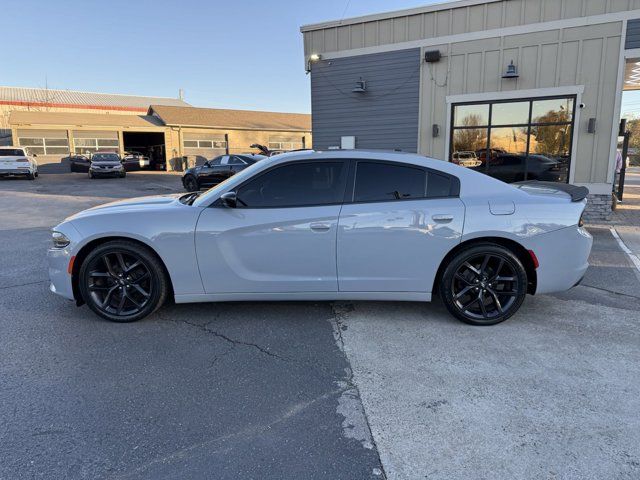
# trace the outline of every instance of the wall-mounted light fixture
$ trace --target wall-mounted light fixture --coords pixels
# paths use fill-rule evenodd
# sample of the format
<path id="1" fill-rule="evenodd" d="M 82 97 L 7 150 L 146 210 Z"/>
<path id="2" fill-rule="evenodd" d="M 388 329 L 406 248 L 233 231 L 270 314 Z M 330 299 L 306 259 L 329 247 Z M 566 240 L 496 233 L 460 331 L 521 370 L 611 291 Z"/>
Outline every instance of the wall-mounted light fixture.
<path id="1" fill-rule="evenodd" d="M 588 127 L 587 129 L 588 133 L 593 134 L 595 134 L 597 130 L 597 125 L 596 118 L 589 118 L 588 123 Z"/>
<path id="2" fill-rule="evenodd" d="M 428 63 L 436 63 L 440 61 L 442 57 L 441 52 L 438 50 L 433 50 L 429 51 L 425 51 L 425 62 Z"/>
<path id="3" fill-rule="evenodd" d="M 308 58 L 306 69 L 307 74 L 311 72 L 311 64 L 320 61 L 323 57 L 319 54 L 311 54 Z"/>
<path id="4" fill-rule="evenodd" d="M 352 90 L 353 93 L 365 93 L 366 91 L 366 82 L 361 76 L 360 78 L 357 82 L 356 80 L 356 86 Z"/>
<path id="5" fill-rule="evenodd" d="M 438 124 L 433 124 L 432 127 L 432 137 L 434 138 L 438 138 L 440 134 L 440 128 Z"/>
<path id="6" fill-rule="evenodd" d="M 510 65 L 508 65 L 506 73 L 501 77 L 504 79 L 514 79 L 519 78 L 519 75 L 517 70 L 517 66 L 515 65 L 513 60 L 512 59 Z"/>

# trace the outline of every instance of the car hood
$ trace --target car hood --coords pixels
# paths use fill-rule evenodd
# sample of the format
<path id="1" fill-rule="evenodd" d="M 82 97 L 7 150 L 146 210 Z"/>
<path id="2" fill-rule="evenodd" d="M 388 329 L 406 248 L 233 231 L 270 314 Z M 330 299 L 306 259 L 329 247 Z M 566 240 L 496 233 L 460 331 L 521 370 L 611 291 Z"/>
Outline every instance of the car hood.
<path id="1" fill-rule="evenodd" d="M 90 208 L 75 214 L 65 220 L 72 220 L 89 216 L 116 213 L 156 209 L 169 208 L 183 205 L 178 199 L 186 194 L 179 193 L 173 194 L 153 196 L 140 197 L 116 201 Z"/>

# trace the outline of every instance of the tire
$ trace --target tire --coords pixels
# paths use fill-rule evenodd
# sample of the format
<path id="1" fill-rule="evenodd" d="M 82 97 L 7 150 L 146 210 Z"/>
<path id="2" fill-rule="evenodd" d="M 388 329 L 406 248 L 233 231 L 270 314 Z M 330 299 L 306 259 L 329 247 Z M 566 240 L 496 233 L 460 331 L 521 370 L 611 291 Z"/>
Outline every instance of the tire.
<path id="1" fill-rule="evenodd" d="M 26 178 L 29 180 L 33 180 L 35 179 L 35 175 L 32 173 L 28 173 L 30 174 L 27 174 Z"/>
<path id="2" fill-rule="evenodd" d="M 88 177 L 91 179 L 95 178 L 92 172 L 90 170 L 88 173 Z"/>
<path id="3" fill-rule="evenodd" d="M 124 173 L 120 174 L 120 178 L 125 178 L 126 176 L 126 172 L 122 172 Z"/>
<path id="4" fill-rule="evenodd" d="M 39 174 L 37 170 L 36 170 L 34 174 L 35 178 L 38 178 L 39 176 Z"/>
<path id="5" fill-rule="evenodd" d="M 169 290 L 169 283 L 162 264 L 156 255 L 148 248 L 134 242 L 123 240 L 115 240 L 100 245 L 90 252 L 81 265 L 78 277 L 78 286 L 82 298 L 92 311 L 101 317 L 110 321 L 123 323 L 137 321 L 155 312 L 166 301 Z"/>
<path id="6" fill-rule="evenodd" d="M 460 251 L 448 263 L 440 281 L 439 288 L 440 295 L 448 311 L 459 320 L 472 325 L 484 326 L 495 325 L 508 319 L 515 314 L 523 303 L 527 290 L 527 276 L 525 268 L 513 252 L 497 244 L 485 243 L 471 246 Z"/>
<path id="7" fill-rule="evenodd" d="M 197 181 L 195 177 L 189 175 L 188 174 L 183 181 L 183 185 L 184 187 L 188 192 L 192 192 L 199 191 L 199 186 Z"/>

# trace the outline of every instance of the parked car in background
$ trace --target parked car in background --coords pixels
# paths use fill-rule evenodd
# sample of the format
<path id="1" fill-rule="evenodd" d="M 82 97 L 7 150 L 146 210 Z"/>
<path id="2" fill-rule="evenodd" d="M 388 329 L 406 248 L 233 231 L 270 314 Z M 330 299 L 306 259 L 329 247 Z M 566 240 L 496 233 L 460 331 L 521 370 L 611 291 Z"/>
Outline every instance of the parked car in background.
<path id="1" fill-rule="evenodd" d="M 475 152 L 469 151 L 461 151 L 459 152 L 453 152 L 452 159 L 453 163 L 457 164 L 464 167 L 471 168 L 481 166 L 483 162 L 479 160 Z"/>
<path id="2" fill-rule="evenodd" d="M 263 155 L 253 154 L 234 154 L 232 155 L 222 155 L 206 162 L 203 165 L 189 168 L 183 173 L 182 181 L 184 188 L 188 191 L 196 191 L 204 188 L 208 188 L 222 182 L 260 160 L 267 158 Z"/>
<path id="3" fill-rule="evenodd" d="M 13 176 L 24 177 L 30 180 L 34 180 L 38 175 L 38 165 L 35 159 L 36 154 L 30 155 L 28 150 L 22 147 L 16 147 L 0 146 L 0 176 L 5 177 Z"/>
<path id="4" fill-rule="evenodd" d="M 177 303 L 212 301 L 324 301 L 347 300 L 430 301 L 437 292 L 452 315 L 473 325 L 494 325 L 516 314 L 527 294 L 543 294 L 568 290 L 580 281 L 587 269 L 593 237 L 581 226 L 588 188 L 559 183 L 529 182 L 513 186 L 466 168 L 417 155 L 353 150 L 346 159 L 343 151 L 287 153 L 259 161 L 207 192 L 145 197 L 114 202 L 80 212 L 54 227 L 48 253 L 50 290 L 90 309 L 107 320 L 122 322 L 136 321 L 157 310 L 170 297 Z"/>
<path id="5" fill-rule="evenodd" d="M 123 178 L 127 175 L 123 164 L 118 154 L 114 153 L 97 153 L 91 156 L 91 162 L 88 174 L 90 178 L 109 176 L 115 176 Z"/>
<path id="6" fill-rule="evenodd" d="M 62 163 L 68 162 L 69 166 L 70 172 L 77 173 L 87 173 L 89 170 L 91 162 L 90 158 L 87 156 L 78 154 L 69 156 L 61 159 Z"/>
<path id="7" fill-rule="evenodd" d="M 146 156 L 141 153 L 137 152 L 126 152 L 123 158 L 123 162 L 127 171 L 132 170 L 147 168 L 150 166 L 150 159 Z"/>

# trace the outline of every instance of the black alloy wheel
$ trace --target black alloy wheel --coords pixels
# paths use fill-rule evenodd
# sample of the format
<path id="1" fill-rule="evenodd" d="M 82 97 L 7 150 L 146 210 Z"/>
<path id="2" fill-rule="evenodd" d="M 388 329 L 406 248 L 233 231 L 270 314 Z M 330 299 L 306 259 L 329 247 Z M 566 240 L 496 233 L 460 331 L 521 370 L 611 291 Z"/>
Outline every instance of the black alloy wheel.
<path id="1" fill-rule="evenodd" d="M 185 189 L 189 192 L 194 192 L 199 191 L 199 188 L 197 180 L 191 175 L 189 175 L 185 177 L 184 181 L 184 185 Z"/>
<path id="2" fill-rule="evenodd" d="M 168 285 L 162 265 L 156 256 L 146 248 L 133 242 L 123 241 L 113 241 L 100 245 L 90 253 L 82 264 L 79 275 L 79 287 L 83 299 L 94 312 L 106 319 L 117 322 L 129 322 L 138 320 L 152 313 L 163 304 L 167 295 Z"/>
<path id="3" fill-rule="evenodd" d="M 526 295 L 527 287 L 527 278 L 526 271 L 518 258 L 509 250 L 501 246 L 492 244 L 483 244 L 471 247 L 460 252 L 454 257 L 447 267 L 441 281 L 440 290 L 445 305 L 452 314 L 464 322 L 474 325 L 493 325 L 505 321 L 518 311 Z"/>

